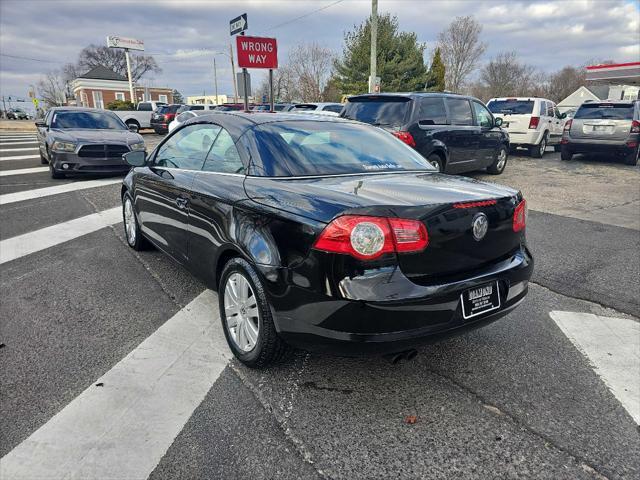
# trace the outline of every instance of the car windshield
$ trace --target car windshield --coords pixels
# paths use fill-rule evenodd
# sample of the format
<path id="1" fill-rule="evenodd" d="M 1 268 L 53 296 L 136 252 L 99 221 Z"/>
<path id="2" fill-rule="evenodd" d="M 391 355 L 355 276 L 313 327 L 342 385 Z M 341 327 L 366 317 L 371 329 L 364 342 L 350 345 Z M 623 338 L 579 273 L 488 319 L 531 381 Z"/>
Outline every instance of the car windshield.
<path id="1" fill-rule="evenodd" d="M 108 113 L 81 111 L 63 111 L 54 113 L 51 123 L 51 128 L 64 129 L 92 129 L 127 130 L 126 126 L 116 115 Z"/>
<path id="2" fill-rule="evenodd" d="M 515 114 L 519 115 L 532 114 L 534 105 L 534 101 L 528 100 L 514 100 L 509 99 L 507 100 L 496 100 L 490 101 L 487 105 L 488 109 L 493 113 L 498 114 Z"/>
<path id="3" fill-rule="evenodd" d="M 411 103 L 411 99 L 406 97 L 393 97 L 385 99 L 375 98 L 349 99 L 343 110 L 342 116 L 349 119 L 356 120 L 374 125 L 391 126 L 400 126 L 404 124 Z"/>
<path id="4" fill-rule="evenodd" d="M 633 104 L 606 104 L 596 103 L 594 104 L 585 104 L 580 107 L 574 115 L 574 119 L 604 119 L 627 120 L 633 120 Z"/>
<path id="5" fill-rule="evenodd" d="M 415 170 L 434 171 L 433 167 L 417 152 L 385 131 L 365 125 L 339 122 L 302 120 L 269 123 L 256 126 L 248 137 L 252 154 L 252 163 L 249 175 L 282 177 L 380 172 L 415 171 Z"/>

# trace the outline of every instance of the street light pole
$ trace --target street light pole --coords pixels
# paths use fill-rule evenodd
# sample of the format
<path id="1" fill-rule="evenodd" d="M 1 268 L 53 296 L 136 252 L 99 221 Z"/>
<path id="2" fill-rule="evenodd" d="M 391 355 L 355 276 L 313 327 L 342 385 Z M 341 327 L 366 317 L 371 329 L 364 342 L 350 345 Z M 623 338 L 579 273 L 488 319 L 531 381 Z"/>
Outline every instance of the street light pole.
<path id="1" fill-rule="evenodd" d="M 378 19 L 377 12 L 378 0 L 372 0 L 371 29 L 370 69 L 369 86 L 369 92 L 374 94 L 377 74 L 377 31 Z"/>
<path id="2" fill-rule="evenodd" d="M 217 73 L 216 63 L 215 54 L 213 59 L 214 69 L 214 75 L 215 95 L 215 102 L 217 106 L 218 104 L 218 92 Z"/>

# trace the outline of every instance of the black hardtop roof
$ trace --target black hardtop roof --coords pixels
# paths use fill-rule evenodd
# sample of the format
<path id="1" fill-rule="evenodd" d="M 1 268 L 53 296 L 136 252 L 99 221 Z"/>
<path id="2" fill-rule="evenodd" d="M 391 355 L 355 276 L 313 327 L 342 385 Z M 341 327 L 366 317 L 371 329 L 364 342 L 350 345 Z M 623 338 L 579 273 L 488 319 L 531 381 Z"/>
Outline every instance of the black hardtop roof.
<path id="1" fill-rule="evenodd" d="M 460 94 L 453 92 L 387 92 L 383 93 L 371 93 L 355 95 L 348 97 L 348 101 L 360 98 L 374 98 L 381 97 L 379 98 L 406 97 L 412 98 L 421 97 L 450 97 L 459 98 L 476 99 L 476 97 Z"/>

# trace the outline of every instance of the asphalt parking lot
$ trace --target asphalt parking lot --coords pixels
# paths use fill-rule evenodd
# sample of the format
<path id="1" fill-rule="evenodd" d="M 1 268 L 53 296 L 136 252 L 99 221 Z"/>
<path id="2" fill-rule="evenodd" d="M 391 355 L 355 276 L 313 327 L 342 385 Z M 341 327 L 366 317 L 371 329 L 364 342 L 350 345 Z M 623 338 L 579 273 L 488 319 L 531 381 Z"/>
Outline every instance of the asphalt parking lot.
<path id="1" fill-rule="evenodd" d="M 631 479 L 640 477 L 639 376 L 623 376 L 640 354 L 640 166 L 630 167 L 601 158 L 582 158 L 562 163 L 557 153 L 549 152 L 541 159 L 513 155 L 501 177 L 475 173 L 470 176 L 522 189 L 529 206 L 527 236 L 537 264 L 525 304 L 500 321 L 466 335 L 421 348 L 415 360 L 394 365 L 381 358 L 353 359 L 298 353 L 285 364 L 262 371 L 249 370 L 230 358 L 218 320 L 215 295 L 158 251 L 135 252 L 126 246 L 119 210 L 121 177 L 50 179 L 30 133 L 2 132 L 0 139 L 0 254 L 1 272 L 0 335 L 0 478 L 220 478 L 363 479 L 466 478 Z M 145 357 L 147 343 L 173 338 L 172 331 L 186 347 L 175 359 Z M 192 338 L 179 328 L 186 314 L 202 322 Z M 149 389 L 148 403 L 136 404 L 137 390 Z M 151 378 L 145 359 L 167 374 Z M 150 148 L 162 138 L 145 132 L 144 138 Z M 137 368 L 118 373 L 137 358 Z"/>

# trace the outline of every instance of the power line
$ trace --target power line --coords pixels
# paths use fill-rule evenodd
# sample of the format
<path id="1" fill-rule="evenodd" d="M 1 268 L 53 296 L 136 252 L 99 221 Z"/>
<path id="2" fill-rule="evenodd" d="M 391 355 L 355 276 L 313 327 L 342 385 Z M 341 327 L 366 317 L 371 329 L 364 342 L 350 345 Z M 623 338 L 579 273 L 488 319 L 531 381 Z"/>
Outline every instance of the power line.
<path id="1" fill-rule="evenodd" d="M 16 59 L 33 61 L 47 63 L 58 63 L 56 64 L 65 63 L 64 61 L 50 60 L 40 59 L 15 55 L 5 54 L 0 53 L 0 56 Z"/>
<path id="2" fill-rule="evenodd" d="M 345 0 L 338 0 L 329 4 L 317 9 L 302 15 L 286 21 L 268 28 L 266 31 L 274 30 L 283 26 L 287 25 L 303 18 L 305 18 L 315 13 L 322 11 L 331 7 L 344 1 Z"/>

